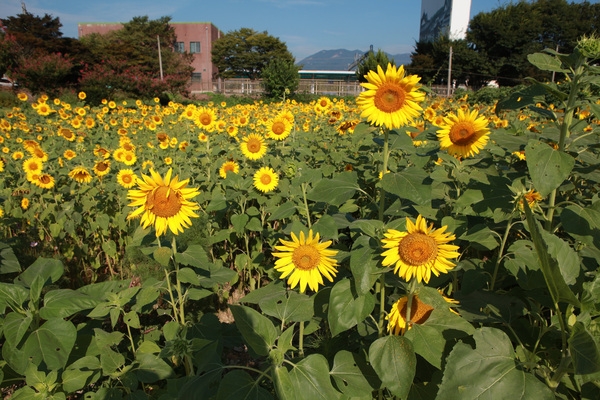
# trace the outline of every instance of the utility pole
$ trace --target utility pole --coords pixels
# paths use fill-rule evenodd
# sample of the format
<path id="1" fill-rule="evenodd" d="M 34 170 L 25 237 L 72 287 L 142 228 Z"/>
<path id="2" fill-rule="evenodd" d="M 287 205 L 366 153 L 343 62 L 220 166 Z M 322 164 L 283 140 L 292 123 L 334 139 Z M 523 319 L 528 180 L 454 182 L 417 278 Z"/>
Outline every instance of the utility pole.
<path id="1" fill-rule="evenodd" d="M 451 77 L 452 63 L 452 59 L 453 51 L 452 46 L 450 46 L 449 51 L 448 73 L 447 82 L 447 97 L 450 97 L 451 95 Z"/>
<path id="2" fill-rule="evenodd" d="M 161 53 L 160 40 L 158 34 L 157 36 L 158 50 L 158 54 L 160 69 L 160 76 L 161 82 L 163 79 L 163 70 Z"/>

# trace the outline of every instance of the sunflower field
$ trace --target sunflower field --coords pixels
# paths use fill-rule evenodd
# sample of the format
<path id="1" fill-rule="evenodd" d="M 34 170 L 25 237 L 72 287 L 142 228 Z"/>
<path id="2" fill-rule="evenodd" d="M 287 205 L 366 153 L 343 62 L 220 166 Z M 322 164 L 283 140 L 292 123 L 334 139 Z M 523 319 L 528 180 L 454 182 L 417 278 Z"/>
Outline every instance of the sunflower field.
<path id="1" fill-rule="evenodd" d="M 88 106 L 84 91 L 72 102 L 18 93 L 19 107 L 0 109 L 0 380 L 3 395 L 11 399 L 359 399 L 596 399 L 600 397 L 600 197 L 600 89 L 599 50 L 583 39 L 572 55 L 550 51 L 530 55 L 529 61 L 541 70 L 557 73 L 558 82 L 535 82 L 499 102 L 487 105 L 464 98 L 448 99 L 431 95 L 417 77 L 393 65 L 370 72 L 357 99 L 320 98 L 309 103 L 256 101 L 246 104 L 104 100 L 100 106 Z"/>

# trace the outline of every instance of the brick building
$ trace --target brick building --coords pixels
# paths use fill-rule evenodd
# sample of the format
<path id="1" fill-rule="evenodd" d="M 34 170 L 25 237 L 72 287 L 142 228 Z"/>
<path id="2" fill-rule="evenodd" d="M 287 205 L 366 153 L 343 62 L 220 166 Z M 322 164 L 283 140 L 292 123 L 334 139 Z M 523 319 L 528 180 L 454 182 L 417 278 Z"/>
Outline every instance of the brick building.
<path id="1" fill-rule="evenodd" d="M 212 44 L 222 35 L 221 31 L 210 22 L 188 22 L 184 23 L 170 22 L 169 24 L 174 28 L 177 40 L 173 45 L 174 51 L 187 52 L 195 55 L 192 64 L 194 71 L 191 76 L 192 90 L 209 91 L 214 91 L 212 82 L 218 71 L 216 67 L 211 60 Z M 105 34 L 122 28 L 122 23 L 92 23 L 84 22 L 78 24 L 78 34 L 79 38 L 88 34 L 94 33 Z"/>

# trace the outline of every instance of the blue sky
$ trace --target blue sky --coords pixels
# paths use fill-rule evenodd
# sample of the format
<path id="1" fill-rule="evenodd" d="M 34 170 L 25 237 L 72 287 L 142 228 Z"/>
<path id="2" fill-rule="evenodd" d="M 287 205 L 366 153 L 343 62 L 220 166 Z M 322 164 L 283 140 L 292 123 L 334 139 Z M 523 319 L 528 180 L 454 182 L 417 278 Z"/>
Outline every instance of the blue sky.
<path id="1" fill-rule="evenodd" d="M 81 22 L 127 22 L 136 16 L 148 16 L 151 20 L 170 15 L 173 22 L 210 22 L 225 33 L 245 27 L 267 32 L 283 41 L 298 61 L 321 50 L 345 49 L 367 51 L 370 46 L 394 54 L 411 52 L 419 34 L 419 22 L 421 10 L 421 0 L 378 1 L 374 0 L 214 0 L 207 1 L 191 0 L 101 0 L 93 1 L 71 0 L 25 0 L 27 11 L 35 15 L 42 16 L 46 13 L 59 18 L 63 26 L 61 30 L 65 37 L 77 37 L 77 24 Z M 471 0 L 471 17 L 481 12 L 488 12 L 503 5 L 510 4 L 511 0 Z M 21 11 L 21 0 L 0 0 L 0 18 L 18 15 Z M 600 0 L 594 0 L 590 3 L 596 3 Z"/>

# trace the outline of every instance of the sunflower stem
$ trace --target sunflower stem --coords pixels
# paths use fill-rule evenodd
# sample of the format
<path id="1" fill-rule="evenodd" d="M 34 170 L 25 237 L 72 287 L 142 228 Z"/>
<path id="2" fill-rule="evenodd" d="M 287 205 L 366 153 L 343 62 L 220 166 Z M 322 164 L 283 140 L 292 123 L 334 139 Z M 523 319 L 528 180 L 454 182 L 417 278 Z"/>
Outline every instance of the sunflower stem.
<path id="1" fill-rule="evenodd" d="M 417 281 L 415 277 L 413 277 L 410 282 L 407 297 L 407 304 L 405 320 L 406 320 L 406 330 L 410 329 L 412 322 L 411 323 L 412 305 L 413 299 L 415 291 L 416 291 Z"/>
<path id="2" fill-rule="evenodd" d="M 304 321 L 302 321 L 300 322 L 299 331 L 299 353 L 300 357 L 304 357 L 303 341 L 304 333 L 304 327 L 305 329 Z"/>
<path id="3" fill-rule="evenodd" d="M 178 297 L 177 301 L 179 308 L 179 321 L 181 325 L 185 325 L 184 299 L 183 293 L 182 291 L 181 282 L 179 278 L 179 266 L 175 258 L 176 252 L 177 254 L 176 238 L 177 237 L 173 236 L 172 243 L 172 256 L 173 262 L 175 266 L 176 272 L 176 288 Z"/>
<path id="4" fill-rule="evenodd" d="M 311 223 L 310 212 L 307 200 L 306 191 L 306 183 L 302 183 L 301 185 L 303 196 L 303 198 L 305 209 L 307 221 L 307 225 L 310 230 L 311 228 Z"/>
<path id="5" fill-rule="evenodd" d="M 378 330 L 379 337 L 382 337 L 384 332 L 385 310 L 386 301 L 385 292 L 385 274 L 380 274 L 379 283 L 378 287 L 380 299 L 380 304 Z M 389 157 L 389 130 L 385 129 L 384 132 L 383 154 L 382 179 L 386 171 Z M 379 220 L 384 221 L 385 198 L 386 192 L 382 187 L 380 190 L 379 215 Z"/>
<path id="6" fill-rule="evenodd" d="M 496 280 L 499 268 L 503 255 L 504 250 L 510 230 L 512 226 L 512 215 L 508 220 L 507 224 L 506 229 L 503 236 L 498 254 L 495 264 L 491 282 L 490 289 L 492 292 L 494 289 Z"/>

